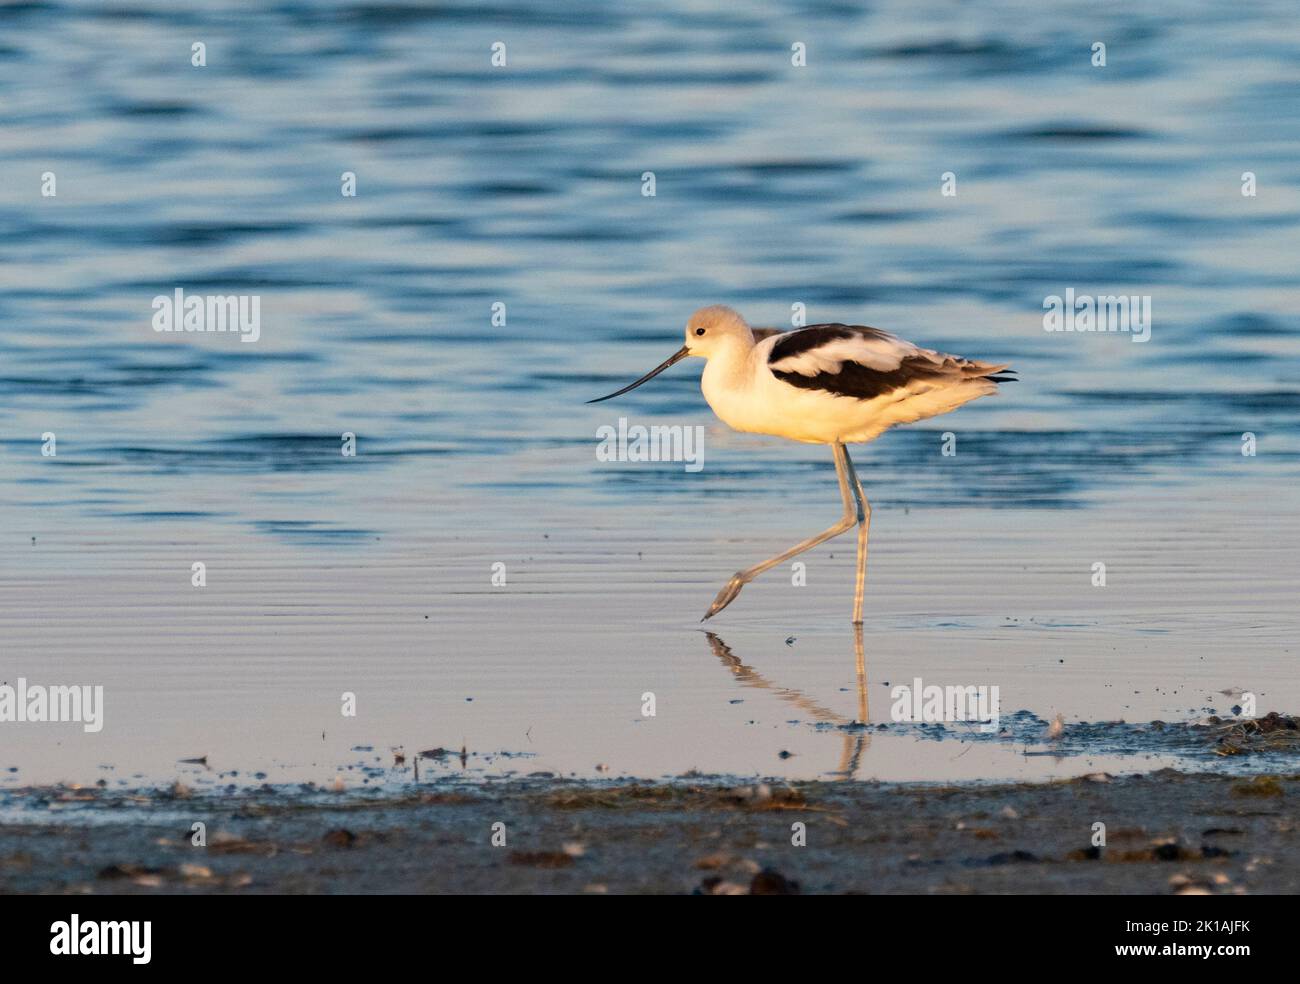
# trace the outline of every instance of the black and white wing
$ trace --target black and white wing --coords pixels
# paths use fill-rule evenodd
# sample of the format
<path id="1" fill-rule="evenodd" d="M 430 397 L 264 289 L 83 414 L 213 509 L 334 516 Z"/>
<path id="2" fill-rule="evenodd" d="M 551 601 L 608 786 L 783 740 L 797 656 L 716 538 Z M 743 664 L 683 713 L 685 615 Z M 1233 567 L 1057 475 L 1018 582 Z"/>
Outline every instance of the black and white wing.
<path id="1" fill-rule="evenodd" d="M 869 400 L 889 394 L 900 400 L 939 387 L 975 380 L 987 380 L 994 383 L 1014 381 L 1014 374 L 1006 366 L 974 361 L 925 349 L 876 328 L 835 323 L 814 325 L 780 335 L 772 345 L 767 365 L 776 378 L 800 389 L 819 390 L 835 396 Z"/>

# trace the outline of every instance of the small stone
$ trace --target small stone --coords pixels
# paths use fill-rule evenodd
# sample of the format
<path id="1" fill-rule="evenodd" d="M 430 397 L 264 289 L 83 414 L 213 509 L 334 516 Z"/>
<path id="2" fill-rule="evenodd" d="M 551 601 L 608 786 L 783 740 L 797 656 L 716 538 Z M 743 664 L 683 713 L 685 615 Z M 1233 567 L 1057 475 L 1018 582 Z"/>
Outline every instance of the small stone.
<path id="1" fill-rule="evenodd" d="M 719 877 L 711 877 L 705 879 L 695 891 L 695 894 L 706 895 L 744 895 L 748 893 L 745 887 L 736 883 L 725 880 Z"/>
<path id="2" fill-rule="evenodd" d="M 322 841 L 326 846 L 337 848 L 351 848 L 357 840 L 357 835 L 347 829 L 339 828 L 328 832 L 323 836 Z"/>
<path id="3" fill-rule="evenodd" d="M 772 868 L 760 870 L 752 879 L 749 891 L 750 895 L 797 895 L 801 893 L 798 883 L 788 879 Z"/>
<path id="4" fill-rule="evenodd" d="M 715 853 L 697 859 L 694 864 L 695 868 L 701 870 L 717 870 L 727 865 L 729 861 L 729 856 L 723 853 Z"/>

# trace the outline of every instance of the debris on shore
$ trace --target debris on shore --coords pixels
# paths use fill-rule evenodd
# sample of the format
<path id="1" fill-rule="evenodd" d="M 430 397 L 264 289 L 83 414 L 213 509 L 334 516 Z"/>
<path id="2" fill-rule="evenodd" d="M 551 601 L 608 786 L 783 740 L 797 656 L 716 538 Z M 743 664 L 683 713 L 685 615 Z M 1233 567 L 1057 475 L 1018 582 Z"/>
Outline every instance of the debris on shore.
<path id="1" fill-rule="evenodd" d="M 1300 752 L 1300 719 L 1273 711 L 1260 718 L 1224 721 L 1216 717 L 1209 718 L 1215 754 L 1222 756 L 1230 756 L 1261 752 Z"/>

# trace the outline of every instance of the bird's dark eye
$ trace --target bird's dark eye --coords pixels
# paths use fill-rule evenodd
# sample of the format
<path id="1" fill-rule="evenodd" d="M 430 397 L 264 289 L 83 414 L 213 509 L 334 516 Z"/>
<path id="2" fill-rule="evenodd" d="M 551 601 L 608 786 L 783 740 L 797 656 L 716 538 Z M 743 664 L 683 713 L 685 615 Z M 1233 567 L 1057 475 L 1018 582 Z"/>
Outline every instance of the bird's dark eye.
<path id="1" fill-rule="evenodd" d="M 694 331 L 697 336 L 701 336 L 705 334 L 705 328 L 698 328 Z"/>

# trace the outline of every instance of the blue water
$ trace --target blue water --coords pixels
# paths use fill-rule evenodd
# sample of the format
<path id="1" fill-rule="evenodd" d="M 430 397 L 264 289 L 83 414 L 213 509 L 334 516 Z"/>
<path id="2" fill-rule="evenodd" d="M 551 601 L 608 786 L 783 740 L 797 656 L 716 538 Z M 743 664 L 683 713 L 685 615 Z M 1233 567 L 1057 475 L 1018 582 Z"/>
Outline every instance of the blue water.
<path id="1" fill-rule="evenodd" d="M 412 688 L 448 689 L 449 743 L 476 726 L 459 691 L 473 684 L 501 695 L 490 721 L 513 720 L 534 691 L 516 646 L 574 660 L 566 686 L 599 672 L 602 656 L 562 632 L 601 601 L 573 584 L 624 594 L 620 630 L 645 650 L 679 597 L 637 606 L 680 578 L 687 626 L 729 572 L 830 523 L 838 506 L 824 450 L 732 436 L 711 417 L 689 363 L 614 404 L 583 405 L 669 356 L 693 308 L 727 302 L 757 324 L 788 326 L 796 304 L 809 320 L 869 323 L 939 349 L 1016 366 L 1023 381 L 952 416 L 888 435 L 857 455 L 880 522 L 921 511 L 937 537 L 907 542 L 909 597 L 881 614 L 1005 616 L 979 606 L 980 584 L 926 586 L 924 562 L 958 549 L 1018 571 L 1088 569 L 1091 557 L 1063 552 L 1041 530 L 1090 542 L 1239 543 L 1230 570 L 1274 578 L 1221 609 L 1236 659 L 1243 626 L 1269 626 L 1269 653 L 1295 626 L 1284 597 L 1296 574 L 1300 300 L 1300 34 L 1295 4 L 919 3 L 379 3 L 0 3 L 0 620 L 10 625 L 1 676 L 121 672 L 135 728 L 112 758 L 123 769 L 157 722 L 198 721 L 190 746 L 224 741 L 211 721 L 267 716 L 266 706 L 202 712 L 187 700 L 252 677 L 303 731 L 320 731 L 310 709 L 284 710 L 284 695 L 362 661 L 410 726 Z M 618 419 L 707 426 L 706 467 L 598 465 L 595 429 Z M 261 339 L 153 332 L 151 300 L 182 290 L 260 296 Z M 1151 296 L 1151 336 L 1045 333 L 1043 300 L 1065 292 Z M 1215 550 L 1161 562 L 1149 543 L 1134 558 L 1154 565 L 1152 598 L 1183 594 L 1172 569 L 1218 582 L 1174 620 L 1170 674 L 1195 622 L 1234 590 L 1207 567 Z M 529 590 L 556 599 L 549 622 L 489 599 L 488 568 L 541 563 Z M 223 606 L 195 610 L 190 561 L 221 557 L 210 591 L 242 586 Z M 68 753 L 36 735 L 17 757 L 29 772 Z M 437 642 L 388 634 L 406 616 L 453 642 L 443 664 Z M 947 526 L 983 531 L 962 548 L 937 536 Z M 355 605 L 348 632 L 318 621 Z M 1032 607 L 1036 574 L 1007 593 Z M 271 619 L 280 605 L 303 610 L 306 622 Z M 957 458 L 939 454 L 942 432 L 957 434 Z M 639 567 L 629 559 L 659 543 L 660 560 Z M 499 677 L 481 675 L 484 653 L 503 661 Z M 633 770 L 653 770 L 664 756 L 646 751 Z M 339 454 L 344 432 L 357 435 L 358 455 Z M 1105 68 L 1090 63 L 1095 41 L 1108 45 Z M 356 197 L 340 194 L 342 173 L 356 174 Z M 363 738 L 397 741 L 390 721 Z M 206 44 L 206 67 L 191 65 L 192 43 Z M 505 42 L 506 66 L 491 64 L 493 42 Z M 791 65 L 793 43 L 806 44 L 806 66 Z"/>

